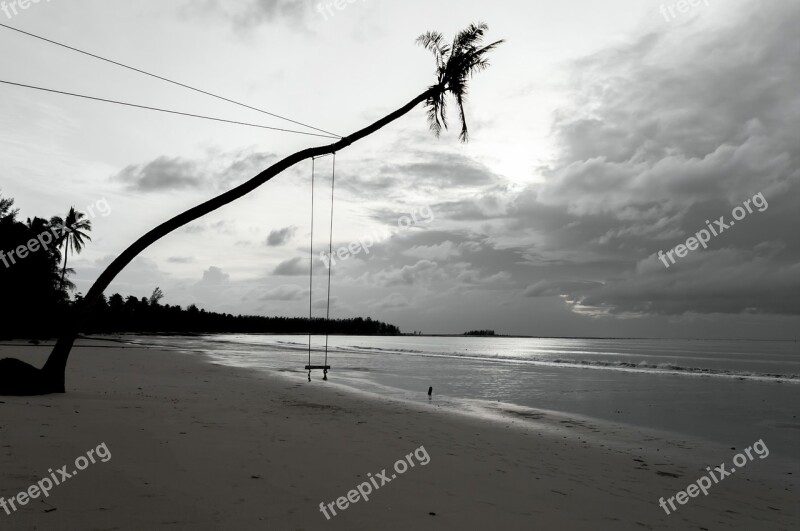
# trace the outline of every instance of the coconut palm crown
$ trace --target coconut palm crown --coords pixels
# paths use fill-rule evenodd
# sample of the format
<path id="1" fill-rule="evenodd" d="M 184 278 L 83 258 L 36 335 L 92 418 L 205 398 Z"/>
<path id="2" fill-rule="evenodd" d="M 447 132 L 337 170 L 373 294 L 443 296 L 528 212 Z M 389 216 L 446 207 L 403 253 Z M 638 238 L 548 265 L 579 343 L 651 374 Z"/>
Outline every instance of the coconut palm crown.
<path id="1" fill-rule="evenodd" d="M 62 227 L 62 234 L 58 241 L 59 246 L 64 246 L 64 262 L 61 275 L 61 286 L 63 290 L 67 269 L 67 259 L 70 251 L 80 254 L 85 244 L 84 240 L 92 241 L 86 232 L 91 231 L 92 225 L 83 212 L 76 211 L 74 207 L 71 207 L 64 221 L 59 217 L 50 218 L 51 225 Z"/>
<path id="2" fill-rule="evenodd" d="M 457 34 L 451 45 L 444 43 L 444 36 L 438 32 L 427 32 L 417 38 L 416 42 L 433 53 L 436 63 L 437 84 L 430 88 L 435 90 L 425 102 L 430 129 L 438 137 L 443 129 L 448 129 L 446 96 L 449 92 L 455 100 L 458 109 L 461 128 L 459 139 L 463 142 L 468 142 L 469 135 L 464 106 L 467 94 L 468 81 L 474 74 L 489 67 L 488 54 L 505 40 L 499 40 L 481 47 L 488 26 L 484 23 L 472 24 Z"/>

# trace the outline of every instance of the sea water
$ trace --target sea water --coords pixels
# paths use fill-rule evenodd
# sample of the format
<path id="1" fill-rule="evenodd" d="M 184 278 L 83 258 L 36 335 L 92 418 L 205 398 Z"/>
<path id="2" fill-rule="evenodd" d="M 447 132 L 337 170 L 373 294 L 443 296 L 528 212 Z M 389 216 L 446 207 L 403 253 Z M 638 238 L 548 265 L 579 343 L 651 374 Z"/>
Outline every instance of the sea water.
<path id="1" fill-rule="evenodd" d="M 361 336 L 331 336 L 328 340 L 329 378 L 359 389 L 398 399 L 428 401 L 427 390 L 431 386 L 438 405 L 456 408 L 485 404 L 486 411 L 495 410 L 499 404 L 555 411 L 637 427 L 661 430 L 741 449 L 762 438 L 776 455 L 800 461 L 800 349 L 795 341 L 582 339 L 420 336 L 365 337 Z M 146 341 L 160 346 L 203 351 L 222 364 L 285 373 L 305 378 L 303 367 L 309 360 L 309 337 L 293 335 L 225 334 L 196 337 L 147 337 Z M 311 364 L 323 365 L 325 338 L 314 336 L 311 341 Z M 321 379 L 321 371 L 315 371 L 314 379 Z"/>

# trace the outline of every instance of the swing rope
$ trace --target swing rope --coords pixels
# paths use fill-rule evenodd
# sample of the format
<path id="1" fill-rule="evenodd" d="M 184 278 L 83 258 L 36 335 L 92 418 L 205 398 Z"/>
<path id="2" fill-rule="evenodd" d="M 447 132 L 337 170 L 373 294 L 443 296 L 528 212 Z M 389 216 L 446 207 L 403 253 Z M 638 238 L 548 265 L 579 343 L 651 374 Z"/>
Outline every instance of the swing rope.
<path id="1" fill-rule="evenodd" d="M 311 382 L 311 352 L 312 330 L 313 325 L 312 316 L 312 302 L 313 280 L 313 262 L 314 258 L 313 251 L 314 221 L 314 191 L 315 169 L 315 158 L 312 157 L 311 190 L 311 225 L 310 248 L 309 290 L 309 327 L 308 350 L 308 381 Z"/>
<path id="2" fill-rule="evenodd" d="M 326 322 L 325 362 L 324 365 L 328 366 L 328 341 L 330 326 L 330 309 L 332 261 L 331 262 L 332 252 L 333 222 L 334 220 L 334 201 L 335 179 L 336 154 L 334 151 L 332 161 L 332 172 L 331 195 L 330 223 L 329 244 L 329 253 L 327 299 Z M 327 369 L 325 369 L 323 374 L 327 375 Z"/>
<path id="3" fill-rule="evenodd" d="M 310 247 L 309 288 L 309 329 L 308 352 L 308 381 L 311 382 L 311 372 L 312 368 L 323 368 L 323 380 L 327 380 L 330 321 L 331 279 L 332 273 L 330 259 L 332 255 L 332 246 L 334 211 L 335 169 L 336 153 L 332 153 L 332 160 L 331 208 L 330 218 L 329 251 L 327 297 L 325 331 L 325 350 L 324 365 L 321 367 L 316 367 L 311 364 L 313 316 L 312 310 L 313 306 L 313 267 L 314 257 L 313 252 L 314 230 L 314 197 L 315 175 L 315 161 L 317 157 L 312 157 L 311 188 L 311 224 Z"/>

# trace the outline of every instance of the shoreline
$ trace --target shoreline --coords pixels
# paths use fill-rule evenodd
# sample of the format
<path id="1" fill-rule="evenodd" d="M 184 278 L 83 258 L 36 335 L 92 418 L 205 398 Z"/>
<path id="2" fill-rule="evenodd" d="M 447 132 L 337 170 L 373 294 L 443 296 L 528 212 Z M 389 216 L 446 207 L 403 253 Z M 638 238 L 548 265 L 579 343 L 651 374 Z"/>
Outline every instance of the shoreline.
<path id="1" fill-rule="evenodd" d="M 169 523 L 174 529 L 298 529 L 468 529 L 502 525 L 510 529 L 642 529 L 669 529 L 688 525 L 732 529 L 791 529 L 798 521 L 796 470 L 774 476 L 765 473 L 771 458 L 758 462 L 667 516 L 658 506 L 658 498 L 672 495 L 700 477 L 709 455 L 718 462 L 730 460 L 732 451 L 720 455 L 716 447 L 687 448 L 684 441 L 630 439 L 625 449 L 620 433 L 609 433 L 608 426 L 553 416 L 533 417 L 525 410 L 519 418 L 494 421 L 347 392 L 343 385 L 306 384 L 286 375 L 275 375 L 224 366 L 192 354 L 109 343 L 89 348 L 84 339 L 76 346 L 68 373 L 66 395 L 15 398 L 0 397 L 3 443 L 0 496 L 10 497 L 46 472 L 105 441 L 113 457 L 108 463 L 95 465 L 52 492 L 46 504 L 30 504 L 10 516 L 0 513 L 5 529 L 28 529 L 34 526 L 76 528 L 148 529 Z M 430 454 L 430 463 L 419 466 L 328 521 L 319 513 L 320 502 L 330 503 L 363 482 L 366 474 L 379 472 L 422 445 Z M 14 356 L 39 365 L 49 352 L 48 346 L 0 346 L 0 357 Z M 557 430 L 544 429 L 549 421 Z"/>
<path id="2" fill-rule="evenodd" d="M 435 388 L 434 403 L 460 411 L 468 409 L 481 416 L 496 417 L 500 412 L 509 411 L 512 418 L 521 410 L 531 415 L 549 414 L 601 425 L 598 431 L 626 431 L 648 432 L 643 437 L 659 439 L 691 441 L 694 447 L 717 447 L 723 453 L 730 448 L 750 444 L 752 438 L 763 437 L 770 442 L 771 450 L 794 465 L 800 462 L 794 429 L 800 428 L 788 406 L 773 414 L 765 410 L 763 417 L 751 414 L 743 419 L 736 419 L 736 410 L 750 411 L 750 401 L 780 400 L 784 405 L 793 403 L 800 380 L 792 379 L 787 381 L 702 372 L 632 369 L 606 363 L 597 366 L 511 359 L 506 361 L 536 367 L 536 379 L 527 378 L 528 385 L 536 387 L 540 369 L 549 372 L 544 378 L 561 381 L 568 388 L 575 379 L 596 378 L 591 372 L 605 373 L 618 380 L 620 392 L 601 408 L 587 406 L 577 394 L 571 400 L 540 398 L 532 399 L 511 391 L 502 397 L 481 397 L 480 382 L 467 393 L 440 387 L 436 383 L 452 376 L 439 367 L 425 373 L 432 379 L 407 385 L 393 377 L 402 372 L 414 382 L 414 371 L 407 372 L 401 364 L 369 361 L 383 358 L 383 354 L 410 356 L 420 355 L 419 364 L 427 364 L 432 359 L 455 359 L 461 362 L 495 362 L 493 358 L 431 354 L 413 350 L 400 350 L 374 345 L 376 356 L 360 347 L 333 346 L 338 355 L 361 355 L 361 362 L 351 359 L 349 371 L 339 365 L 329 385 L 342 384 L 380 399 L 396 399 L 424 404 L 428 403 L 424 392 L 431 383 Z M 225 336 L 220 337 L 166 341 L 146 336 L 138 336 L 132 341 L 158 348 L 188 349 L 207 354 L 216 362 L 233 367 L 250 367 L 280 375 L 294 374 L 297 380 L 305 382 L 305 372 L 291 369 L 299 364 L 286 353 L 305 353 L 306 345 L 285 342 L 245 344 L 247 339 Z M 681 399 L 671 394 L 656 395 L 669 404 L 660 404 L 659 400 L 637 394 L 633 403 L 619 400 L 630 389 L 642 389 L 644 384 L 663 389 L 670 386 L 677 393 L 685 392 L 695 400 Z M 712 395 L 734 398 L 731 394 L 741 379 L 744 387 L 737 395 L 744 398 L 699 414 L 693 411 L 702 408 L 710 386 L 715 386 Z M 264 348 L 268 353 L 261 362 L 257 356 L 245 354 Z M 559 386 L 549 386 L 551 392 L 560 393 Z M 693 410 L 684 412 L 686 406 Z"/>
<path id="3" fill-rule="evenodd" d="M 696 434 L 588 415 L 570 411 L 533 407 L 517 403 L 447 396 L 443 401 L 427 402 L 423 399 L 399 396 L 406 391 L 399 388 L 384 388 L 377 384 L 363 385 L 368 381 L 334 377 L 325 385 L 337 388 L 344 392 L 363 396 L 373 400 L 394 402 L 423 411 L 429 411 L 431 406 L 436 406 L 435 410 L 444 415 L 452 414 L 515 427 L 519 429 L 547 429 L 563 434 L 564 430 L 557 429 L 565 424 L 570 428 L 581 426 L 585 427 L 584 438 L 593 438 L 595 443 L 641 451 L 639 442 L 657 440 L 669 445 L 672 441 L 680 441 L 681 446 L 694 448 L 696 452 L 706 448 L 708 463 L 736 448 L 725 445 L 721 440 L 713 440 Z M 141 343 L 134 342 L 122 336 L 113 340 L 133 347 L 142 346 L 153 349 L 165 348 L 173 351 L 201 355 L 207 362 L 224 367 L 243 369 L 234 364 L 225 363 L 208 350 L 166 346 L 146 342 L 147 336 L 135 336 Z M 764 477 L 774 476 L 784 469 L 796 470 L 795 474 L 800 474 L 800 454 L 795 453 L 791 455 L 780 452 L 779 456 L 770 460 L 768 471 L 758 471 Z M 305 371 L 289 369 L 247 368 L 295 383 L 306 383 Z M 692 378 L 703 378 L 711 376 L 706 374 L 691 374 L 684 371 L 665 371 L 657 374 Z M 591 367 L 579 366 L 574 368 L 590 370 L 610 370 L 604 367 Z M 772 383 L 774 381 L 751 378 L 754 382 Z M 800 384 L 798 380 L 790 380 L 789 385 Z M 613 433 L 615 437 L 611 438 L 599 435 Z M 101 336 L 87 339 L 103 341 Z M 571 434 L 571 428 L 565 432 Z"/>

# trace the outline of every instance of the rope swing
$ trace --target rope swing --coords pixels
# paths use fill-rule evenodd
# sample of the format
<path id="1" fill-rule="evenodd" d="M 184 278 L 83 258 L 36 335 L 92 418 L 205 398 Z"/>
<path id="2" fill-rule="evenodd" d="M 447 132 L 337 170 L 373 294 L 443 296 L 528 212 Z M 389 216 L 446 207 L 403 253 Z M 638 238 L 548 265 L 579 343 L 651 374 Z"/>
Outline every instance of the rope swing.
<path id="1" fill-rule="evenodd" d="M 313 270 L 314 256 L 313 251 L 314 229 L 314 197 L 315 175 L 315 160 L 322 157 L 312 157 L 311 188 L 311 222 L 310 251 L 309 282 L 309 329 L 308 352 L 308 363 L 305 367 L 308 372 L 308 381 L 311 382 L 311 371 L 317 369 L 323 370 L 323 380 L 328 381 L 327 374 L 329 369 L 328 360 L 330 321 L 331 277 L 332 272 L 330 261 L 328 265 L 327 298 L 325 325 L 325 340 L 324 361 L 324 365 L 312 365 L 311 357 L 312 349 L 312 329 L 313 285 Z M 333 152 L 332 159 L 331 202 L 330 214 L 329 257 L 332 255 L 332 243 L 333 231 L 336 152 Z"/>

